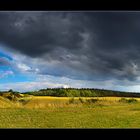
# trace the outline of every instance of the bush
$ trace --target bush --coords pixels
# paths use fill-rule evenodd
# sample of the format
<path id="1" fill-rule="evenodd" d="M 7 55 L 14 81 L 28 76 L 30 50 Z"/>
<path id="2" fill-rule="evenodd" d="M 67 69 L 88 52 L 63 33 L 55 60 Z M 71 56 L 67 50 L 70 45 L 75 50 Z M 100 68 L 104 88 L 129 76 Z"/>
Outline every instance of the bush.
<path id="1" fill-rule="evenodd" d="M 7 96 L 6 98 L 10 100 L 13 100 L 12 96 Z"/>
<path id="2" fill-rule="evenodd" d="M 74 98 L 70 98 L 72 99 L 69 99 L 69 104 L 73 104 L 75 102 Z"/>
<path id="3" fill-rule="evenodd" d="M 89 103 L 94 103 L 100 100 L 96 99 L 87 99 L 86 102 Z"/>
<path id="4" fill-rule="evenodd" d="M 10 100 L 11 101 L 17 101 L 17 97 L 13 96 L 7 96 L 6 98 Z"/>
<path id="5" fill-rule="evenodd" d="M 133 103 L 137 102 L 137 100 L 133 98 L 129 99 L 128 98 L 128 103 Z"/>
<path id="6" fill-rule="evenodd" d="M 18 101 L 24 105 L 26 104 L 31 100 L 24 99 L 21 99 Z"/>
<path id="7" fill-rule="evenodd" d="M 127 103 L 133 103 L 137 102 L 137 100 L 133 98 L 128 99 L 124 98 L 122 98 L 118 101 L 120 102 Z"/>
<path id="8" fill-rule="evenodd" d="M 79 98 L 79 101 L 82 103 L 84 103 L 84 100 L 81 98 Z"/>

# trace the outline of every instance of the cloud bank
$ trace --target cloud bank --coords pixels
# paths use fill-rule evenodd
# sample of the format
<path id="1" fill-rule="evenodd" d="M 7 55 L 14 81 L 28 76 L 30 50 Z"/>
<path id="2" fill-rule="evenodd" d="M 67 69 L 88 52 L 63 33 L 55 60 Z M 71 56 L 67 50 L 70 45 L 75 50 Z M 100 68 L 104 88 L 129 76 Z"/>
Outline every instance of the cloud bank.
<path id="1" fill-rule="evenodd" d="M 22 72 L 34 73 L 37 75 L 50 75 L 58 77 L 64 77 L 75 80 L 100 81 L 105 81 L 112 80 L 117 81 L 130 81 L 135 83 L 139 82 L 140 72 L 140 41 L 139 37 L 140 33 L 140 12 L 0 12 L 0 43 L 7 52 L 11 52 L 12 57 L 14 61 L 10 62 L 5 58 L 0 58 L 0 66 L 5 65 L 11 65 Z M 126 83 L 122 83 L 125 85 Z"/>

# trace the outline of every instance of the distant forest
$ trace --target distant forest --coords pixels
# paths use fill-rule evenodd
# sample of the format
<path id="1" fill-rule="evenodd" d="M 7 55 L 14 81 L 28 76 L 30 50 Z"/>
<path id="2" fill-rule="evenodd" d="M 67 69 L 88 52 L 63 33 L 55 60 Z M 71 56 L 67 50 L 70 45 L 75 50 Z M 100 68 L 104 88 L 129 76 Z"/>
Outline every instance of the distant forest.
<path id="1" fill-rule="evenodd" d="M 140 93 L 132 92 L 115 91 L 112 90 L 98 89 L 80 88 L 82 89 L 70 88 L 46 88 L 48 89 L 43 89 L 36 91 L 25 92 L 23 93 L 11 90 L 7 91 L 0 91 L 0 95 L 2 95 L 6 93 L 9 93 L 13 95 L 14 93 L 15 95 L 22 94 L 26 95 L 43 96 L 47 96 L 64 97 L 140 97 Z"/>
<path id="2" fill-rule="evenodd" d="M 94 89 L 84 88 L 80 89 L 72 88 L 50 88 L 46 89 L 42 89 L 38 91 L 27 92 L 23 94 L 27 94 L 37 96 L 48 96 L 65 97 L 105 97 L 103 96 L 110 97 L 140 97 L 140 93 L 133 92 L 129 92 L 115 91 L 111 90 L 99 89 Z"/>

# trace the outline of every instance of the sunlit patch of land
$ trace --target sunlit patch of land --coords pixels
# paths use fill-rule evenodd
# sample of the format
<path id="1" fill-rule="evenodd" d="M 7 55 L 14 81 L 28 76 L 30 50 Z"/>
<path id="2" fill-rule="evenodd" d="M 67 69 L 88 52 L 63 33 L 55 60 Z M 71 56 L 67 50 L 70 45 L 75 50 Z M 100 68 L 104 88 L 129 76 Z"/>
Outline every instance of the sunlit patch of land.
<path id="1" fill-rule="evenodd" d="M 16 100 L 12 101 L 4 97 L 0 97 L 0 128 L 140 128 L 140 98 L 108 97 L 58 97 L 36 96 L 22 96 Z"/>

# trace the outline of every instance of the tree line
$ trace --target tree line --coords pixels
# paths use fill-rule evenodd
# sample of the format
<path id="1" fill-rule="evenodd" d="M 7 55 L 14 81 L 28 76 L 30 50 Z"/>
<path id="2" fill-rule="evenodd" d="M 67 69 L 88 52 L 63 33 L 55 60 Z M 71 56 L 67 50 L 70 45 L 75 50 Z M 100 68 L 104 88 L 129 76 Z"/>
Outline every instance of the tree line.
<path id="1" fill-rule="evenodd" d="M 48 88 L 46 89 L 42 89 L 38 91 L 25 92 L 24 94 L 27 94 L 37 96 L 48 96 L 65 97 L 105 97 L 103 96 L 110 97 L 140 97 L 140 94 L 135 92 L 129 92 L 117 91 L 109 90 L 101 89 L 97 89 L 91 88 L 93 89 L 83 88 L 79 89 L 73 88 Z"/>

